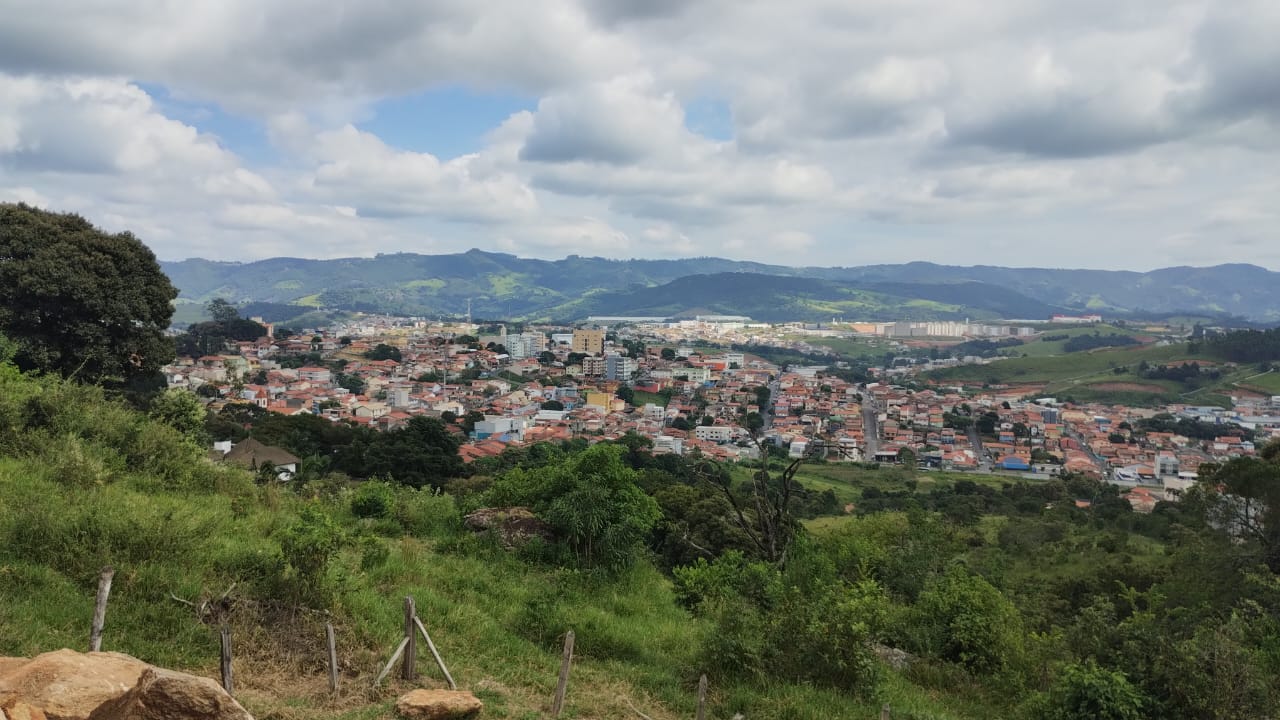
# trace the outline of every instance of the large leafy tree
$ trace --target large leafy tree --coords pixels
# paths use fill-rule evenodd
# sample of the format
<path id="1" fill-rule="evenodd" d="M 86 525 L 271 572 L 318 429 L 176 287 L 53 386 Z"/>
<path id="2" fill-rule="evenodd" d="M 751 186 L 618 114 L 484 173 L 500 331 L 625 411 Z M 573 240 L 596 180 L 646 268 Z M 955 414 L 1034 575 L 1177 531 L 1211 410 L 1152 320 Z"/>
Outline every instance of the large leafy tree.
<path id="1" fill-rule="evenodd" d="M 78 215 L 53 213 L 22 204 L 0 204 L 0 331 L 18 345 L 13 361 L 22 369 L 58 373 L 91 382 L 123 383 L 156 376 L 159 368 L 174 358 L 173 344 L 164 334 L 173 312 L 171 302 L 178 293 L 161 270 L 154 254 L 131 233 L 104 233 Z"/>

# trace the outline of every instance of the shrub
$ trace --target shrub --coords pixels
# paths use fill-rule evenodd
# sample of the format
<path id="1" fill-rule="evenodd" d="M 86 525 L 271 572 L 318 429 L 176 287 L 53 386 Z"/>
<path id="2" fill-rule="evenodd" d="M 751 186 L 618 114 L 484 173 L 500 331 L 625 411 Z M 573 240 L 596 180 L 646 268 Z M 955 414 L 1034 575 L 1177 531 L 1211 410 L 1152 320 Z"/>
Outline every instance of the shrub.
<path id="1" fill-rule="evenodd" d="M 921 594 L 915 608 L 915 631 L 903 635 L 916 638 L 917 650 L 937 658 L 958 663 L 975 672 L 998 675 L 1018 666 L 1022 653 L 1022 624 L 1018 609 L 993 586 L 981 577 L 971 574 L 959 565 L 954 565 Z"/>
<path id="2" fill-rule="evenodd" d="M 1032 713 L 1037 717 L 1046 720 L 1139 720 L 1144 703 L 1141 695 L 1128 681 L 1123 673 L 1099 667 L 1092 659 L 1083 664 L 1070 664 L 1063 668 L 1047 695 L 1039 699 Z"/>
<path id="3" fill-rule="evenodd" d="M 351 513 L 359 518 L 386 518 L 390 516 L 395 506 L 395 494 L 393 488 L 387 483 L 380 481 L 368 481 L 360 485 L 355 491 L 350 502 Z"/>
<path id="4" fill-rule="evenodd" d="M 327 604 L 329 599 L 327 572 L 331 561 L 346 540 L 342 531 L 328 515 L 312 507 L 306 507 L 296 521 L 285 528 L 281 537 L 281 547 L 285 560 L 292 569 L 293 586 L 290 600 L 302 603 Z"/>

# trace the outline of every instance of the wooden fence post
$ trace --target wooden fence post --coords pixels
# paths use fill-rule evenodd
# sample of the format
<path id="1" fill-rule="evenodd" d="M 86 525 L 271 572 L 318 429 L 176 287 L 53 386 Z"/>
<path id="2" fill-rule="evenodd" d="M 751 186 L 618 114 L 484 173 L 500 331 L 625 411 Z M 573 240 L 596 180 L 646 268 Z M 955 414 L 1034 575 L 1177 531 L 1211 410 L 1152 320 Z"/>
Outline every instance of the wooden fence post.
<path id="1" fill-rule="evenodd" d="M 445 678 L 451 690 L 456 690 L 457 686 L 425 627 L 415 615 L 414 622 L 424 638 L 428 648 Z"/>
<path id="2" fill-rule="evenodd" d="M 220 661 L 222 684 L 224 690 L 230 695 L 234 694 L 234 686 L 232 670 L 232 652 L 230 628 L 224 624 L 220 630 Z"/>
<path id="3" fill-rule="evenodd" d="M 697 701 L 696 720 L 705 720 L 705 713 L 706 697 L 708 689 L 708 677 L 703 673 L 700 677 L 698 690 Z"/>
<path id="4" fill-rule="evenodd" d="M 106 608 L 114 574 L 114 567 L 106 566 L 101 570 L 91 628 L 90 647 L 90 652 L 97 652 L 101 650 L 101 638 L 105 621 Z"/>
<path id="5" fill-rule="evenodd" d="M 336 646 L 335 631 L 331 622 L 326 622 L 325 626 L 329 676 L 329 687 L 331 692 L 336 692 L 338 688 L 338 673 L 336 651 Z"/>
<path id="6" fill-rule="evenodd" d="M 557 688 L 552 709 L 553 717 L 558 717 L 562 712 L 566 693 L 573 653 L 575 635 L 573 631 L 569 630 L 566 635 Z"/>
<path id="7" fill-rule="evenodd" d="M 891 720 L 891 710 L 890 705 L 886 703 L 882 705 L 880 716 L 880 720 Z"/>
<path id="8" fill-rule="evenodd" d="M 379 685 L 402 655 L 409 640 L 408 638 L 403 638 L 392 654 L 390 659 L 380 672 L 375 679 L 373 684 L 375 687 Z"/>
<path id="9" fill-rule="evenodd" d="M 404 601 L 404 635 L 407 641 L 401 672 L 401 679 L 408 681 L 416 680 L 416 664 L 417 660 L 415 623 L 416 615 L 416 604 L 412 596 L 405 596 Z"/>

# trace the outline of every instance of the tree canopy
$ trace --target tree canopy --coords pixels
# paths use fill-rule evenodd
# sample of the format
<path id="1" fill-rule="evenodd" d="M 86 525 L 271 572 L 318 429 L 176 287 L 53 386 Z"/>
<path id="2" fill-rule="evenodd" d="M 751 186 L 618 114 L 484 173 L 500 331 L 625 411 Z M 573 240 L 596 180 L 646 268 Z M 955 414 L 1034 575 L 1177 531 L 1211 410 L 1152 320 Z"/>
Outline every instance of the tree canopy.
<path id="1" fill-rule="evenodd" d="M 173 360 L 173 344 L 164 334 L 173 313 L 171 302 L 178 293 L 158 264 L 154 253 L 129 232 L 110 234 L 98 229 L 78 215 L 48 212 L 23 204 L 0 204 L 0 331 L 17 344 L 13 360 L 20 369 L 57 373 L 86 381 L 120 383 L 155 376 L 161 366 Z"/>

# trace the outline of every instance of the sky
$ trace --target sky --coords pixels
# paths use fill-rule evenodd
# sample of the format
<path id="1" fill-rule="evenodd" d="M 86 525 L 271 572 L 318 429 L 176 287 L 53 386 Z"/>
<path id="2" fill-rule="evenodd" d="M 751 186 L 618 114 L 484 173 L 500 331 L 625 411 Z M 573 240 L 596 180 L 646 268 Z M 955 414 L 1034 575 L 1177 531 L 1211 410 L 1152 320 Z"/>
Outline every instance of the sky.
<path id="1" fill-rule="evenodd" d="M 725 257 L 790 265 L 858 265 L 925 260 L 949 264 L 1134 269 L 1243 262 L 1280 269 L 1280 3 L 1273 0 L 614 0 L 330 0 L 322 4 L 297 0 L 5 0 L 0 33 L 0 199 L 82 214 L 108 231 L 133 231 L 163 259 L 251 260 L 279 256 L 326 258 L 397 252 L 445 253 L 477 248 L 529 257 Z"/>

